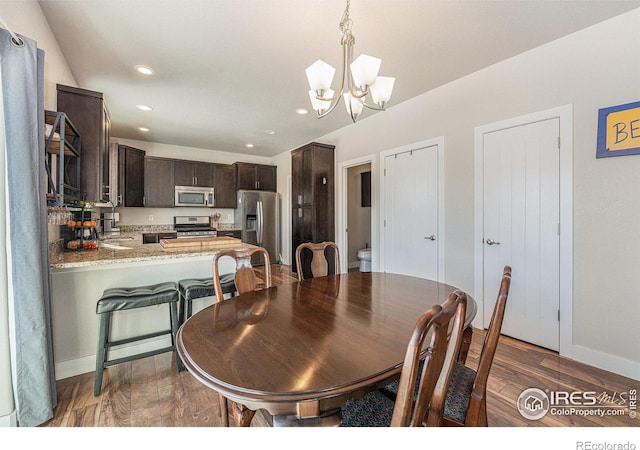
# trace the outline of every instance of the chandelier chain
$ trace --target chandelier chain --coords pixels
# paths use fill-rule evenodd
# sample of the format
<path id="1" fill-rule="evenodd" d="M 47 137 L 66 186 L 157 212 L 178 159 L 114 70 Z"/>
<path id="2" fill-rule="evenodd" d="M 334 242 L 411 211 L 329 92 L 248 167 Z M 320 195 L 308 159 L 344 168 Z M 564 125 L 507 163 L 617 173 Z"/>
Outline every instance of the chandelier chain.
<path id="1" fill-rule="evenodd" d="M 350 4 L 350 0 L 347 0 L 346 7 L 340 22 L 339 26 L 342 37 L 342 44 L 348 44 L 353 45 L 354 41 L 351 29 L 353 22 L 349 15 Z"/>

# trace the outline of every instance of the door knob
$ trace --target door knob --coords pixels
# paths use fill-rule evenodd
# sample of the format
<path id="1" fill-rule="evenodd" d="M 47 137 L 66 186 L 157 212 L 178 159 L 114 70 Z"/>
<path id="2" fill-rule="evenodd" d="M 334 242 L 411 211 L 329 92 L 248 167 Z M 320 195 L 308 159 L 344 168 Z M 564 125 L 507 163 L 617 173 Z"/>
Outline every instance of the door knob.
<path id="1" fill-rule="evenodd" d="M 494 241 L 494 240 L 490 238 L 486 240 L 486 244 L 489 245 L 498 245 L 501 243 L 497 241 Z"/>
<path id="2" fill-rule="evenodd" d="M 435 235 L 430 235 L 432 236 L 425 236 L 424 239 L 428 240 L 435 241 L 436 239 Z"/>

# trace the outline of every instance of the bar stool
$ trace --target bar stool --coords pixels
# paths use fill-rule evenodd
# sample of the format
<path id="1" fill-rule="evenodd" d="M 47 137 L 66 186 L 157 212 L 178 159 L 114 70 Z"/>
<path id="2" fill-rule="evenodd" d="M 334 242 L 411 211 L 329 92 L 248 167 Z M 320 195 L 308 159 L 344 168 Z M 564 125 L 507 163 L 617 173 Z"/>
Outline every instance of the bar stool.
<path id="1" fill-rule="evenodd" d="M 106 289 L 97 303 L 96 312 L 99 316 L 99 332 L 96 359 L 96 369 L 94 389 L 94 395 L 99 396 L 101 391 L 103 371 L 106 367 L 170 351 L 175 351 L 176 334 L 179 327 L 177 309 L 179 298 L 176 282 L 164 282 L 159 284 L 146 286 Z M 117 311 L 121 311 L 158 305 L 169 303 L 170 317 L 170 329 L 112 341 L 110 337 L 112 314 Z M 112 347 L 155 337 L 166 334 L 171 334 L 171 346 L 134 355 L 108 360 L 108 354 Z M 176 353 L 178 371 L 182 371 L 182 362 Z"/>
<path id="2" fill-rule="evenodd" d="M 214 296 L 214 286 L 212 277 L 203 278 L 183 279 L 178 282 L 178 289 L 181 297 L 179 319 L 179 324 L 182 325 L 192 314 L 192 301 L 199 298 Z M 230 293 L 232 296 L 236 293 L 235 279 L 235 273 L 229 273 L 221 276 L 221 280 L 222 290 L 224 294 Z M 218 302 L 224 299 L 217 299 Z"/>

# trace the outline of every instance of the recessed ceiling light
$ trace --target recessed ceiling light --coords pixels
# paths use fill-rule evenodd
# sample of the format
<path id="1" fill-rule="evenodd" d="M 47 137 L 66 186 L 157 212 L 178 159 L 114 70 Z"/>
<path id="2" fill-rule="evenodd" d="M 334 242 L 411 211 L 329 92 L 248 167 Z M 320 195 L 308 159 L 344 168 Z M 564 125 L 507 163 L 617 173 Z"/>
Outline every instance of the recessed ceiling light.
<path id="1" fill-rule="evenodd" d="M 265 133 L 269 135 L 275 135 L 277 132 L 275 130 L 269 129 L 264 131 L 266 132 Z"/>
<path id="2" fill-rule="evenodd" d="M 141 65 L 137 65 L 133 68 L 138 72 L 145 75 L 152 75 L 156 72 L 153 69 L 147 66 Z"/>
<path id="3" fill-rule="evenodd" d="M 143 127 L 138 127 L 138 130 L 142 132 L 148 132 L 150 131 L 149 128 Z"/>
<path id="4" fill-rule="evenodd" d="M 248 148 L 253 148 L 254 146 L 255 145 L 251 143 L 247 143 L 246 146 Z"/>
<path id="5" fill-rule="evenodd" d="M 308 110 L 304 108 L 297 108 L 296 111 L 297 114 L 303 115 L 308 113 Z"/>
<path id="6" fill-rule="evenodd" d="M 146 105 L 142 105 L 140 104 L 135 106 L 137 107 L 137 108 L 144 111 L 152 111 L 152 108 Z"/>

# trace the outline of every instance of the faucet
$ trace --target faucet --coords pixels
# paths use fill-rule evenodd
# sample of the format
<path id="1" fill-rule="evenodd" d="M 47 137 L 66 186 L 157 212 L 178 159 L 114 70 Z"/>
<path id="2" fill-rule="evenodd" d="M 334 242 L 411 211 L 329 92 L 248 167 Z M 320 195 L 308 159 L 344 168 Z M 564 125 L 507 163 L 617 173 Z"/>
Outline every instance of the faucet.
<path id="1" fill-rule="evenodd" d="M 107 203 L 108 205 L 110 202 L 111 206 L 111 214 L 112 228 L 115 228 L 116 223 L 115 218 L 115 205 L 114 203 L 110 198 Z"/>

